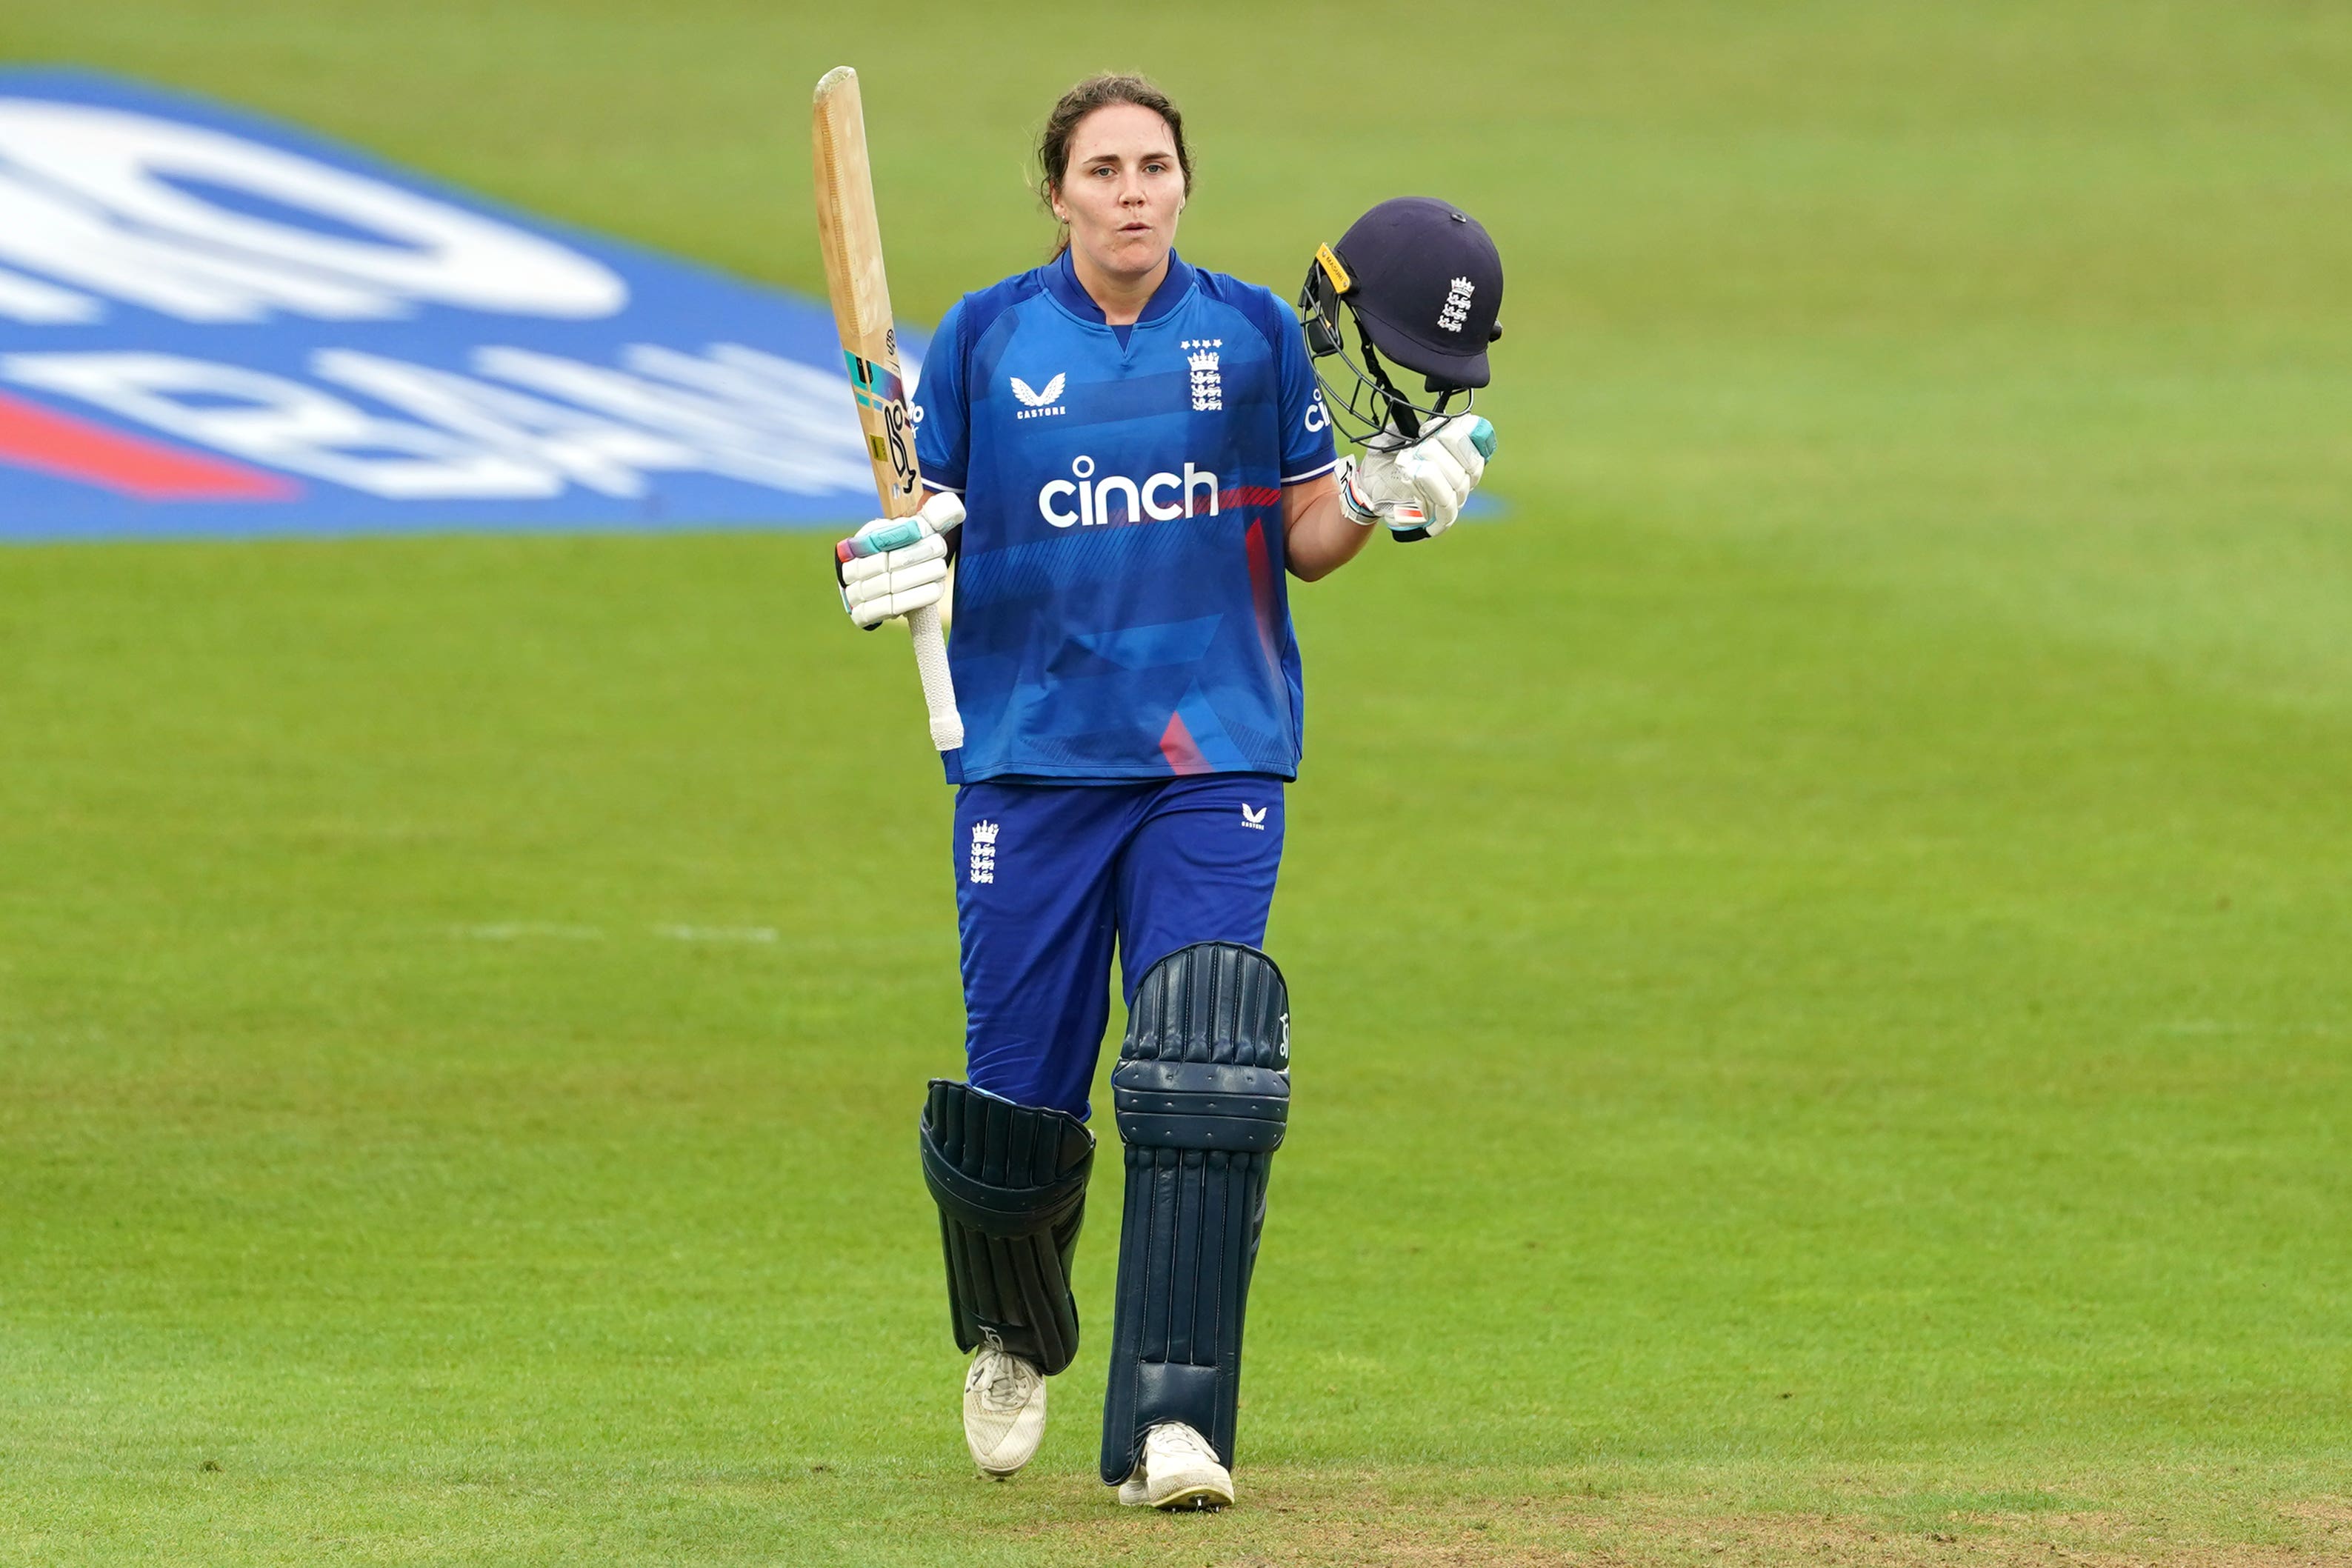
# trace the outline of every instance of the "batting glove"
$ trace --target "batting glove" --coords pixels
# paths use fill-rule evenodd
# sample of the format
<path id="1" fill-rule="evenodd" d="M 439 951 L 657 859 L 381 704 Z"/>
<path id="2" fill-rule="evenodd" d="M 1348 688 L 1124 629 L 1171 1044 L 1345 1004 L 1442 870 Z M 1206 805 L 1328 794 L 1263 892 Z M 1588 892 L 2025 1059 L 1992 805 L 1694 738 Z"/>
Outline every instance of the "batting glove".
<path id="1" fill-rule="evenodd" d="M 836 573 L 845 609 L 856 624 L 869 630 L 887 621 L 942 601 L 949 572 L 948 544 L 942 536 L 962 523 L 966 512 L 959 496 L 935 491 L 918 512 L 905 517 L 875 519 L 836 545 Z"/>
<path id="2" fill-rule="evenodd" d="M 1410 443 L 1391 424 L 1368 443 L 1362 459 L 1343 458 L 1338 475 L 1342 505 L 1352 520 L 1366 528 L 1379 521 L 1398 534 L 1437 536 L 1452 526 L 1471 492 L 1476 487 L 1497 444 L 1494 427 L 1483 417 L 1465 414 L 1448 418 Z"/>

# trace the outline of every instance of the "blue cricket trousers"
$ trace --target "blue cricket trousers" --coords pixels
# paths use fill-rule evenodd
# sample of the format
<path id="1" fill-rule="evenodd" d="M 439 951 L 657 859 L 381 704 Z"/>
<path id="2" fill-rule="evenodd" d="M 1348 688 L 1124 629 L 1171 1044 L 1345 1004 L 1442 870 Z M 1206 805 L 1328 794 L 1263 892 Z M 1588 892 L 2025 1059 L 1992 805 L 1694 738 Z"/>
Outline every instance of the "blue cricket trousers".
<path id="1" fill-rule="evenodd" d="M 1017 1102 L 1087 1116 L 1087 1097 L 1109 1012 L 1108 978 L 1115 946 L 1127 1000 L 1157 960 L 1192 943 L 1222 939 L 1262 947 L 1284 842 L 1284 780 L 1261 774 L 1213 774 L 1132 783 L 1076 785 L 994 781 L 962 786 L 957 793 L 953 838 L 967 1027 L 968 1077 L 972 1085 Z"/>

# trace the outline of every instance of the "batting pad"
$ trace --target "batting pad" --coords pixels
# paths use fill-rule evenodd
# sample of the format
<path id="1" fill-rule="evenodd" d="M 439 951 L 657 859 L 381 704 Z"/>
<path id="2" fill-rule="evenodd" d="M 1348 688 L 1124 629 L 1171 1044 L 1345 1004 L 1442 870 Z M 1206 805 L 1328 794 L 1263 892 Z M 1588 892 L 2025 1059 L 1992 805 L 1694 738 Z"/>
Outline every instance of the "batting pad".
<path id="1" fill-rule="evenodd" d="M 959 1348 L 968 1353 L 989 1342 L 1031 1360 L 1047 1375 L 1063 1372 L 1076 1356 L 1080 1333 L 1068 1270 L 1082 1224 L 1095 1139 L 1079 1120 L 1062 1112 L 1020 1104 L 957 1081 L 930 1082 L 919 1136 L 925 1180 L 939 1207 L 952 1322 Z"/>
<path id="2" fill-rule="evenodd" d="M 1289 1099 L 1286 988 L 1274 962 L 1255 948 L 1231 943 L 1201 943 L 1177 951 L 1150 969 L 1138 990 L 1112 1082 L 1117 1121 L 1125 1147 L 1126 1182 L 1115 1322 L 1100 1475 L 1114 1485 L 1131 1474 L 1150 1427 L 1179 1420 L 1199 1430 L 1228 1468 L 1233 1462 L 1244 1308 L 1263 1221 L 1269 1160 L 1284 1136 Z"/>

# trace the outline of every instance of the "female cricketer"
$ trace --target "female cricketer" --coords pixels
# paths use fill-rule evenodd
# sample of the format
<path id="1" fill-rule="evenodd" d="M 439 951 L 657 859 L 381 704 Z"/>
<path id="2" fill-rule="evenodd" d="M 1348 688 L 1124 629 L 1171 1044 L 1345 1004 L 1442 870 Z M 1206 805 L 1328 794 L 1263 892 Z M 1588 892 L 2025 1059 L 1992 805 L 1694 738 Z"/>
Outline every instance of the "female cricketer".
<path id="1" fill-rule="evenodd" d="M 1125 1503 L 1171 1508 L 1230 1505 L 1243 1312 L 1289 1094 L 1287 992 L 1262 945 L 1285 835 L 1284 790 L 1300 761 L 1304 691 L 1285 577 L 1315 581 L 1351 560 L 1379 524 L 1406 538 L 1443 533 L 1479 479 L 1494 440 L 1485 420 L 1416 404 L 1394 389 L 1379 353 L 1448 392 L 1484 384 L 1502 278 L 1485 230 L 1440 201 L 1385 202 L 1317 257 L 1307 328 L 1272 291 L 1187 264 L 1172 246 L 1192 178 L 1179 110 L 1144 78 L 1106 75 L 1078 84 L 1055 105 L 1040 140 L 1041 193 L 1063 233 L 1052 260 L 961 299 L 929 345 L 916 397 L 925 537 L 840 568 L 845 606 L 863 627 L 940 601 L 952 580 L 950 663 L 967 738 L 949 754 L 969 1073 L 931 1083 L 919 1126 L 923 1170 L 940 1208 L 955 1336 L 973 1356 L 963 1385 L 967 1444 L 984 1472 L 1008 1479 L 1035 1453 L 1044 1431 L 1046 1379 L 1076 1356 L 1078 1320 L 1068 1281 L 1095 1143 L 1086 1125 L 1115 948 L 1131 1018 L 1112 1081 L 1128 1176 L 1100 1474 Z M 1360 458 L 1340 457 L 1311 355 L 1344 351 L 1337 300 L 1349 306 L 1382 415 Z"/>

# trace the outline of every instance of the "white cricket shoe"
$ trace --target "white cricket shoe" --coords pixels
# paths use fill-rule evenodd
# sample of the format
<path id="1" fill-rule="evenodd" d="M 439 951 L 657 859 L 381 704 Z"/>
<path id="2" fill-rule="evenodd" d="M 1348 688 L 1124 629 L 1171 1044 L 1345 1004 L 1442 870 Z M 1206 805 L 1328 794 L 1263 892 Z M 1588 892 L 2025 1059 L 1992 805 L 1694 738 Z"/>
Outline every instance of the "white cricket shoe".
<path id="1" fill-rule="evenodd" d="M 978 1467 L 993 1479 L 1008 1479 L 1030 1461 L 1042 1443 L 1046 1414 L 1046 1378 L 1031 1361 L 989 1343 L 975 1354 L 963 1385 L 963 1420 L 968 1447 Z"/>
<path id="2" fill-rule="evenodd" d="M 1140 1462 L 1118 1489 L 1118 1500 L 1123 1506 L 1150 1506 L 1165 1511 L 1217 1509 L 1230 1506 L 1235 1498 L 1231 1476 L 1205 1438 L 1187 1424 L 1170 1422 L 1155 1426 L 1147 1432 Z"/>

